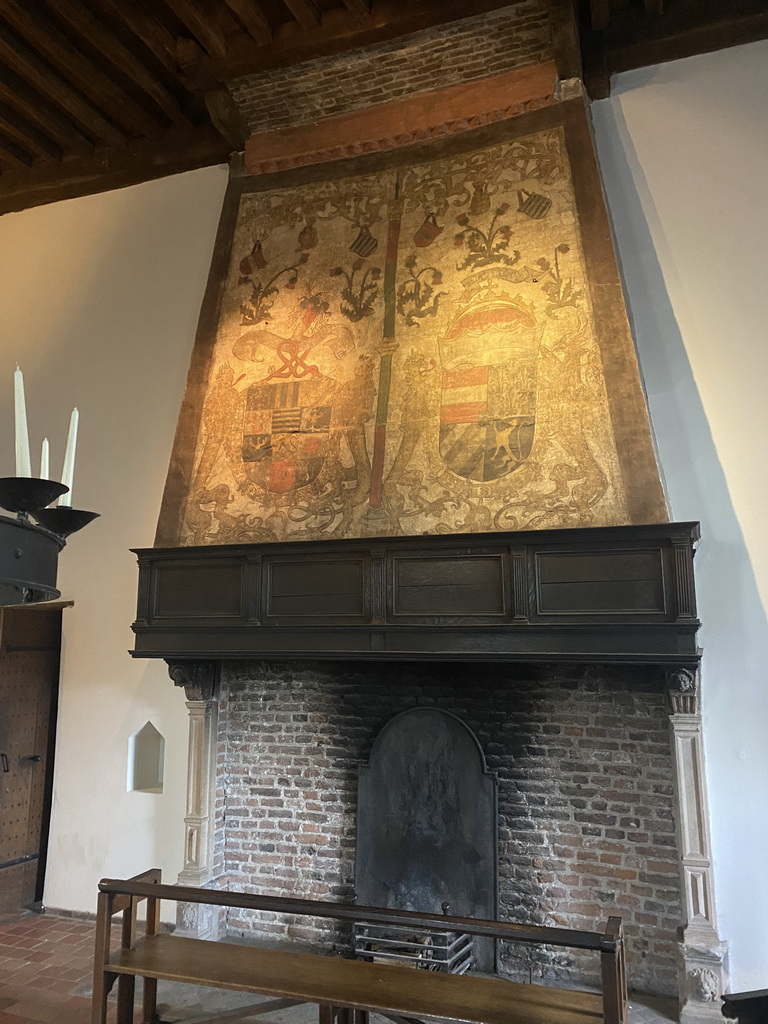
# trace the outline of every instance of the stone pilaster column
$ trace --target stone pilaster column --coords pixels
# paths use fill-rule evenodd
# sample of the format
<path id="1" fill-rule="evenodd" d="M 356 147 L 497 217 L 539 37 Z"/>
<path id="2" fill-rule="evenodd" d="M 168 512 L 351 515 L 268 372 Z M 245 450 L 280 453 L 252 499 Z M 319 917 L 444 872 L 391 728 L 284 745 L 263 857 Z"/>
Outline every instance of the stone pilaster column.
<path id="1" fill-rule="evenodd" d="M 218 662 L 169 662 L 169 673 L 175 685 L 184 687 L 189 720 L 184 866 L 178 877 L 178 884 L 204 888 L 214 877 L 215 779 L 216 759 Z M 199 938 L 219 938 L 222 924 L 220 908 L 181 902 L 177 907 L 177 932 Z"/>
<path id="2" fill-rule="evenodd" d="M 683 1024 L 694 1024 L 721 1020 L 720 997 L 727 987 L 728 945 L 720 940 L 717 930 L 707 794 L 705 774 L 701 716 L 699 710 L 698 674 L 696 668 L 679 668 L 668 673 L 673 753 L 675 762 L 678 833 L 684 906 L 686 921 L 679 949 L 680 1019 Z"/>

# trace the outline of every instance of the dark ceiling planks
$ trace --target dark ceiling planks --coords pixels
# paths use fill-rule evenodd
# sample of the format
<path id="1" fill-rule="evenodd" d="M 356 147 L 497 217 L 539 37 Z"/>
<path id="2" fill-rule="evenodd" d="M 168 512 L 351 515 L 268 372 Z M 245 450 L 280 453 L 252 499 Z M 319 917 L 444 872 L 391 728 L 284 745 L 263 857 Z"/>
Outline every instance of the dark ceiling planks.
<path id="1" fill-rule="evenodd" d="M 55 161 L 60 161 L 64 154 L 62 147 L 37 128 L 6 103 L 0 102 L 0 129 L 7 135 L 14 139 L 24 148 L 35 155 Z"/>
<path id="2" fill-rule="evenodd" d="M 245 125 L 225 86 L 234 78 L 342 53 L 501 8 L 513 8 L 523 0 L 0 0 L 0 212 L 112 188 L 226 160 L 232 149 L 239 149 Z M 768 36 L 768 0 L 744 0 L 724 5 L 721 0 L 544 0 L 549 10 L 553 53 L 561 79 L 584 77 L 591 97 L 607 95 L 613 73 Z"/>
<path id="3" fill-rule="evenodd" d="M 215 17 L 202 8 L 195 0 L 166 0 L 168 5 L 207 53 L 213 57 L 222 58 L 226 56 L 227 48 L 226 38 Z"/>
<path id="4" fill-rule="evenodd" d="M 294 17 L 272 23 L 272 41 L 270 46 L 257 45 L 245 32 L 230 37 L 227 57 L 218 61 L 201 55 L 196 66 L 187 65 L 189 76 L 206 76 L 222 82 L 272 68 L 297 64 L 310 59 L 329 56 L 380 43 L 421 30 L 506 7 L 514 8 L 521 0 L 471 0 L 471 5 L 465 0 L 372 0 L 369 13 L 363 14 L 355 1 L 335 0 L 332 7 L 324 3 L 318 23 L 305 9 L 301 23 Z M 280 7 L 288 13 L 288 2 L 298 11 L 308 0 L 280 0 Z M 354 3 L 355 11 L 350 10 L 350 3 Z"/>
<path id="5" fill-rule="evenodd" d="M 603 0 L 590 0 L 590 19 L 581 23 L 581 43 L 584 66 L 584 77 L 588 92 L 594 100 L 609 95 L 611 75 L 746 43 L 768 37 L 768 0 L 659 0 L 646 0 L 641 4 Z"/>
<path id="6" fill-rule="evenodd" d="M 474 0 L 468 12 L 466 0 L 0 0 L 0 213 L 227 160 L 230 151 L 240 148 L 246 127 L 224 84 L 234 76 L 339 52 L 508 5 L 510 0 Z"/>
<path id="7" fill-rule="evenodd" d="M 38 57 L 38 66 L 42 71 L 44 67 L 40 58 L 56 70 L 56 74 L 66 77 L 73 88 L 85 97 L 99 97 L 98 104 L 113 123 L 122 125 L 136 135 L 148 134 L 155 126 L 152 117 L 108 74 L 95 65 L 74 43 L 62 36 L 56 24 L 48 18 L 40 8 L 32 9 L 29 3 L 22 4 L 14 0 L 3 2 L 3 11 L 8 26 L 27 43 L 23 44 L 31 56 L 32 64 Z M 8 33 L 0 28 L 0 39 L 4 40 Z"/>
<path id="8" fill-rule="evenodd" d="M 53 103 L 75 122 L 82 131 L 95 142 L 121 145 L 127 141 L 128 135 L 102 114 L 96 105 L 84 99 L 82 93 L 72 87 L 56 69 L 0 23 L 0 60 L 5 66 L 39 93 L 50 97 Z"/>
<path id="9" fill-rule="evenodd" d="M 264 12 L 254 0 L 225 0 L 226 4 L 237 17 L 250 37 L 259 45 L 265 46 L 271 43 L 273 36 L 272 27 Z"/>
<path id="10" fill-rule="evenodd" d="M 175 95 L 147 64 L 136 50 L 124 44 L 110 28 L 109 24 L 95 14 L 91 8 L 96 6 L 84 0 L 55 0 L 55 8 L 61 18 L 111 63 L 117 72 L 130 77 L 140 89 L 150 97 L 175 128 L 188 127 L 191 122 Z"/>
<path id="11" fill-rule="evenodd" d="M 98 161 L 90 157 L 66 159 L 62 164 L 43 162 L 22 169 L 3 165 L 0 177 L 0 215 L 51 202 L 110 190 L 202 167 L 225 163 L 232 148 L 210 123 L 188 130 L 171 130 L 154 137 L 134 141 L 121 150 L 101 150 Z"/>
<path id="12" fill-rule="evenodd" d="M 322 20 L 320 10 L 314 2 L 314 0 L 283 0 L 286 6 L 297 21 L 305 31 L 311 31 L 321 25 Z"/>
<path id="13" fill-rule="evenodd" d="M 172 75 L 178 74 L 177 51 L 177 37 L 157 15 L 158 5 L 144 6 L 140 0 L 100 0 L 100 8 L 115 20 L 121 22 L 127 31 L 135 36 Z"/>

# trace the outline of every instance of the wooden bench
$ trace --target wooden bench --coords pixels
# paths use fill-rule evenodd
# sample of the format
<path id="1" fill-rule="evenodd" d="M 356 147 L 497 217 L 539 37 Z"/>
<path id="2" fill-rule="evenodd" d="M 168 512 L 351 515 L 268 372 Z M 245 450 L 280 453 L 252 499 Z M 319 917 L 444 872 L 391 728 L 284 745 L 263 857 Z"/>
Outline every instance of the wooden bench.
<path id="1" fill-rule="evenodd" d="M 320 1024 L 367 1024 L 367 1012 L 376 1011 L 389 1017 L 460 1022 L 464 1024 L 626 1024 L 626 986 L 621 918 L 611 917 L 602 933 L 385 910 L 354 905 L 163 885 L 159 869 L 155 869 L 126 880 L 103 880 L 99 887 L 92 1011 L 92 1024 L 106 1024 L 108 993 L 118 979 L 117 1024 L 133 1023 L 135 977 L 144 978 L 143 1024 L 156 1024 L 157 979 L 162 979 L 260 994 L 301 1003 L 314 1003 L 320 1006 Z M 160 899 L 261 911 L 445 931 L 450 930 L 515 941 L 598 951 L 601 960 L 602 994 L 517 983 L 503 979 L 425 971 L 403 966 L 180 937 L 159 933 L 159 903 Z M 111 951 L 112 917 L 123 912 L 120 947 Z M 144 936 L 137 938 L 137 904 L 148 900 Z"/>

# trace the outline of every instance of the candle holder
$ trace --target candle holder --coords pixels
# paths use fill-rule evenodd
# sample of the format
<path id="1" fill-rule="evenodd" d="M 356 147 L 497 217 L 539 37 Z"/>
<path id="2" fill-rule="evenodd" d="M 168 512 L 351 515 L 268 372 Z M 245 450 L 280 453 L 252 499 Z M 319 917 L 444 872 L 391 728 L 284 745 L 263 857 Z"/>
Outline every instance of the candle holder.
<path id="1" fill-rule="evenodd" d="M 68 492 L 69 488 L 58 481 L 48 480 L 31 477 L 9 477 L 0 479 L 0 506 L 8 511 L 18 513 L 20 517 L 27 518 L 29 514 L 43 509 L 58 497 Z"/>
<path id="2" fill-rule="evenodd" d="M 100 515 L 94 512 L 76 509 L 66 506 L 60 506 L 53 508 L 43 508 L 31 513 L 34 519 L 45 529 L 61 537 L 65 538 L 78 531 Z"/>

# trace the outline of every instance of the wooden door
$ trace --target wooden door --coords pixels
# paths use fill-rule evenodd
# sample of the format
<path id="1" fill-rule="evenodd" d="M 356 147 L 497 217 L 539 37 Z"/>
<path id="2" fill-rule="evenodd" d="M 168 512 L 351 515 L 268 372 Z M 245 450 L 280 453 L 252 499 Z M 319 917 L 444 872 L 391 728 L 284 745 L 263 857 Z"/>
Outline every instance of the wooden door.
<path id="1" fill-rule="evenodd" d="M 61 609 L 21 608 L 3 609 L 0 633 L 0 912 L 17 910 L 41 900 L 51 803 L 55 720 L 57 703 L 61 629 Z"/>

